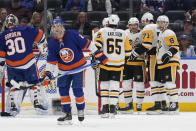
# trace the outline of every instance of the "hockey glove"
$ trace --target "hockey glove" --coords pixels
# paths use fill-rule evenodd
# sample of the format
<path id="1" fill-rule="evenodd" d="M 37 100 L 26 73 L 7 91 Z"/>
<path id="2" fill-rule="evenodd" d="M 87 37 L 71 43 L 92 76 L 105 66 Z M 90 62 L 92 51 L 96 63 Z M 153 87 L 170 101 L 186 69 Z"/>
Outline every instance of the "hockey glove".
<path id="1" fill-rule="evenodd" d="M 43 75 L 43 77 L 45 77 L 42 85 L 45 86 L 45 85 L 49 85 L 50 82 L 53 77 L 52 73 L 49 71 L 45 71 Z"/>
<path id="2" fill-rule="evenodd" d="M 92 60 L 91 58 L 91 64 L 97 61 L 96 60 L 96 59 L 94 55 L 91 55 Z M 96 70 L 98 66 L 99 65 L 95 64 L 91 66 L 94 70 Z"/>
<path id="3" fill-rule="evenodd" d="M 105 55 L 103 51 L 99 50 L 97 50 L 94 54 L 95 59 L 100 61 L 102 64 L 107 64 L 105 63 L 109 60 L 108 59 Z"/>
<path id="4" fill-rule="evenodd" d="M 162 64 L 167 64 L 172 56 L 172 53 L 169 51 L 163 55 L 161 59 L 161 61 L 164 63 Z"/>
<path id="5" fill-rule="evenodd" d="M 133 50 L 131 53 L 131 55 L 129 57 L 128 61 L 132 61 L 136 60 L 136 58 L 140 55 L 138 53 Z"/>

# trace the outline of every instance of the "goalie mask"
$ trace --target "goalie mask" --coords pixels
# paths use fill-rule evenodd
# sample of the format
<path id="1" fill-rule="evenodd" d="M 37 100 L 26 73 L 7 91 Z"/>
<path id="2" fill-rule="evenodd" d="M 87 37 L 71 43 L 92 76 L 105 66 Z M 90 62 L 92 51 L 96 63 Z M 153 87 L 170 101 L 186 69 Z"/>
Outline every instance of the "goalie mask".
<path id="1" fill-rule="evenodd" d="M 52 25 L 52 30 L 54 34 L 57 38 L 62 38 L 64 33 L 65 29 L 63 25 L 64 25 L 64 23 L 60 17 L 58 15 L 53 21 L 51 25 Z"/>
<path id="2" fill-rule="evenodd" d="M 12 28 L 19 24 L 18 22 L 18 18 L 14 15 L 13 14 L 9 14 L 6 18 L 5 20 L 5 24 L 6 28 Z"/>

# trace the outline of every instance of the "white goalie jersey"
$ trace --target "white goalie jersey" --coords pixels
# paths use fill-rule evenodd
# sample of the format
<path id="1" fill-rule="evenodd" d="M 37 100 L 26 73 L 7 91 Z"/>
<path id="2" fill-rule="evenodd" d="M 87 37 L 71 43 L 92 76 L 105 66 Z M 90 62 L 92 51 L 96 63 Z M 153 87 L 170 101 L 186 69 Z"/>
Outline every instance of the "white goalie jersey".
<path id="1" fill-rule="evenodd" d="M 123 70 L 125 61 L 125 55 L 129 56 L 132 48 L 129 42 L 130 38 L 129 37 L 125 32 L 124 30 L 118 29 L 114 29 L 109 27 L 105 27 L 105 28 L 100 29 L 95 39 L 95 43 L 97 47 L 102 49 L 104 53 L 108 58 L 108 62 L 104 65 L 100 65 L 100 68 L 105 68 L 103 69 L 117 71 Z"/>
<path id="2" fill-rule="evenodd" d="M 166 31 L 160 33 L 158 39 L 158 43 L 157 58 L 156 56 L 157 60 L 158 68 L 161 69 L 169 66 L 176 65 L 179 69 L 180 67 L 180 60 L 179 47 L 179 43 L 178 43 L 176 35 L 172 30 L 169 29 L 165 30 Z M 163 62 L 161 60 L 162 56 L 171 48 L 175 48 L 178 51 L 174 56 L 170 58 L 169 63 L 163 65 Z"/>

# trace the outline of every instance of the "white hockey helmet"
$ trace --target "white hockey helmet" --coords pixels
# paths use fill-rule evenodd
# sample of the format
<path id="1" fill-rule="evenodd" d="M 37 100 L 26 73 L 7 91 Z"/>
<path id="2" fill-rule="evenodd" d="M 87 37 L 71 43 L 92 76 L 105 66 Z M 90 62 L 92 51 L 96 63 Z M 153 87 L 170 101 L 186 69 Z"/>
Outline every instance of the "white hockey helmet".
<path id="1" fill-rule="evenodd" d="M 153 16 L 150 12 L 146 12 L 146 14 L 145 12 L 141 18 L 141 22 L 146 21 L 144 22 L 148 21 L 152 21 L 150 20 L 154 21 L 154 17 Z"/>
<path id="2" fill-rule="evenodd" d="M 157 18 L 157 22 L 161 21 L 165 22 L 169 24 L 169 18 L 165 15 L 161 15 Z"/>
<path id="3" fill-rule="evenodd" d="M 7 29 L 8 28 L 11 26 L 15 26 L 19 24 L 18 19 L 15 15 L 11 14 L 10 14 L 6 17 L 5 21 L 5 25 Z"/>
<path id="4" fill-rule="evenodd" d="M 114 14 L 110 16 L 108 22 L 109 25 L 118 25 L 118 24 L 120 20 L 121 19 L 117 16 L 119 15 Z"/>
<path id="5" fill-rule="evenodd" d="M 131 24 L 139 24 L 139 20 L 135 17 L 131 17 L 128 22 L 129 26 Z"/>
<path id="6" fill-rule="evenodd" d="M 160 15 L 157 19 L 157 23 L 160 22 L 165 22 L 164 26 L 163 24 L 164 28 L 167 28 L 169 24 L 169 18 L 165 15 Z"/>
<path id="7" fill-rule="evenodd" d="M 102 24 L 104 27 L 108 25 L 109 20 L 108 16 L 106 19 L 105 17 L 102 21 Z"/>

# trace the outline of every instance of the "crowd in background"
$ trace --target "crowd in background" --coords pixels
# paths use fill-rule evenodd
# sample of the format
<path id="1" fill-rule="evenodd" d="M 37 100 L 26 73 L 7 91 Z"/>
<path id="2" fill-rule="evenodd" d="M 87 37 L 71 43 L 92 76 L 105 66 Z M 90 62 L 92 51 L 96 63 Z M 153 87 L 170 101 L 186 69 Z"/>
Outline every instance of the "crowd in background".
<path id="1" fill-rule="evenodd" d="M 92 30 L 96 28 L 101 28 L 101 22 L 103 18 L 111 14 L 118 14 L 120 18 L 119 28 L 123 29 L 127 29 L 127 22 L 130 17 L 137 17 L 139 20 L 143 13 L 148 11 L 154 14 L 156 22 L 156 19 L 159 15 L 164 14 L 170 18 L 170 22 L 169 27 L 177 33 L 178 40 L 180 44 L 181 54 L 182 57 L 190 57 L 195 56 L 196 46 L 196 0 L 47 0 L 47 30 L 48 38 L 52 37 L 51 24 L 52 20 L 57 16 L 61 16 L 64 21 L 66 29 L 71 29 L 78 30 L 81 35 L 88 38 L 92 39 Z M 3 32 L 5 30 L 4 23 L 6 16 L 11 13 L 18 17 L 20 26 L 24 26 L 28 25 L 30 26 L 37 27 L 43 30 L 44 28 L 44 16 L 44 0 L 0 0 L 1 5 L 0 8 L 0 32 Z M 68 21 L 68 17 L 70 18 Z"/>

